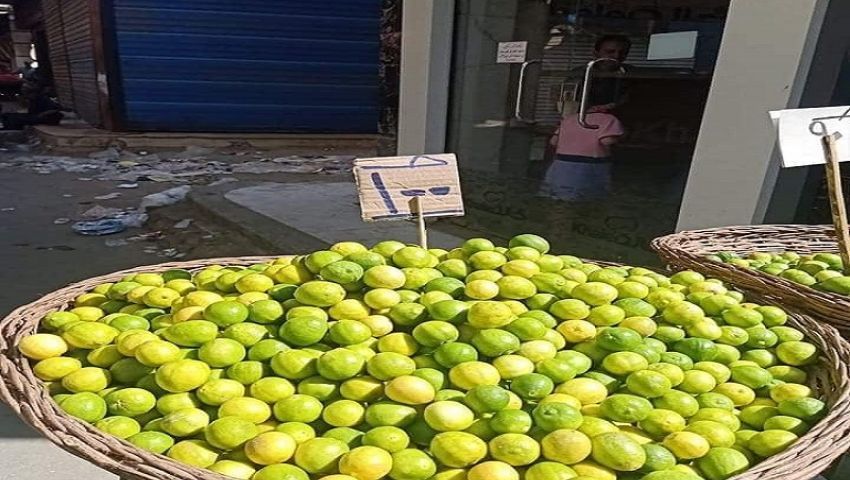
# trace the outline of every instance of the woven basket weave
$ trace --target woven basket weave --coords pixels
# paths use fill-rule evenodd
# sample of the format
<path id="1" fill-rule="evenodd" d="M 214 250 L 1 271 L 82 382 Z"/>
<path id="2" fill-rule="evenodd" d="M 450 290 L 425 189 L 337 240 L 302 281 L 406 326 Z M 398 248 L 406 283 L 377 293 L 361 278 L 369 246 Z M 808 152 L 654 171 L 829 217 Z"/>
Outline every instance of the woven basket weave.
<path id="1" fill-rule="evenodd" d="M 738 226 L 680 232 L 653 240 L 651 246 L 668 265 L 681 269 L 691 269 L 733 284 L 737 287 L 793 309 L 809 313 L 818 319 L 831 324 L 846 334 L 850 334 L 850 297 L 816 290 L 785 279 L 755 270 L 706 259 L 706 255 L 725 251 L 746 254 L 752 252 L 775 252 L 792 251 L 802 254 L 837 251 L 838 247 L 833 227 L 826 225 L 759 225 L 755 226 Z"/>
<path id="2" fill-rule="evenodd" d="M 243 265 L 268 261 L 277 257 L 233 257 L 164 264 L 135 268 L 79 282 L 49 294 L 37 301 L 16 309 L 0 322 L 0 396 L 23 420 L 61 448 L 125 479 L 142 480 L 228 480 L 224 476 L 178 463 L 166 457 L 141 450 L 126 442 L 106 434 L 65 414 L 53 401 L 31 369 L 29 361 L 18 352 L 16 346 L 22 338 L 36 331 L 42 317 L 48 312 L 66 308 L 75 297 L 102 283 L 113 282 L 128 274 L 177 268 L 192 270 L 214 264 Z M 833 327 L 818 323 L 803 315 L 793 315 L 789 323 L 807 333 L 808 338 L 820 348 L 824 367 L 811 372 L 810 383 L 830 408 L 829 414 L 788 450 L 757 465 L 743 474 L 736 476 L 733 480 L 808 480 L 825 469 L 850 446 L 850 366 L 846 363 L 850 355 L 850 346 Z"/>

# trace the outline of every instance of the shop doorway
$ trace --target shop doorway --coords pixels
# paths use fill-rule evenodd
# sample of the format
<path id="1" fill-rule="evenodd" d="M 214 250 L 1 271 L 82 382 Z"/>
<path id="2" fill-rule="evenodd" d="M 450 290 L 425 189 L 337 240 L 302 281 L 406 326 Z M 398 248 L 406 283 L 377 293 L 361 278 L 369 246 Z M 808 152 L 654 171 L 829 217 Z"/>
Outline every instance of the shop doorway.
<path id="1" fill-rule="evenodd" d="M 583 255 L 647 262 L 654 257 L 645 249 L 649 239 L 674 229 L 719 49 L 729 0 L 688 1 L 684 0 L 522 0 L 495 2 L 458 0 L 447 150 L 459 154 L 469 214 L 463 221 L 496 234 L 531 231 L 548 236 L 560 250 Z M 496 63 L 499 42 L 527 41 L 525 62 L 511 64 Z M 611 57 L 596 63 L 588 76 L 588 63 L 603 57 Z M 562 136 L 552 144 L 555 131 Z"/>

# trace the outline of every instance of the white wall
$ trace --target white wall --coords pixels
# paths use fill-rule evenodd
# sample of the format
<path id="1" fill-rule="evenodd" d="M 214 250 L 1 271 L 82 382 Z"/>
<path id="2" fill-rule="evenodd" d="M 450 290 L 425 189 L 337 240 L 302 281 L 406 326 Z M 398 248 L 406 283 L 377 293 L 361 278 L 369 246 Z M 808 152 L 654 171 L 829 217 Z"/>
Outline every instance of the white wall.
<path id="1" fill-rule="evenodd" d="M 776 134 L 768 117 L 768 111 L 796 107 L 799 102 L 828 0 L 732 0 L 723 40 L 678 222 L 677 230 L 728 225 L 762 223 L 768 199 L 773 192 L 778 170 L 778 158 L 775 150 Z"/>
<path id="2" fill-rule="evenodd" d="M 399 116 L 398 155 L 444 152 L 448 107 L 449 83 L 454 13 L 454 0 L 404 0 L 403 4 Z"/>

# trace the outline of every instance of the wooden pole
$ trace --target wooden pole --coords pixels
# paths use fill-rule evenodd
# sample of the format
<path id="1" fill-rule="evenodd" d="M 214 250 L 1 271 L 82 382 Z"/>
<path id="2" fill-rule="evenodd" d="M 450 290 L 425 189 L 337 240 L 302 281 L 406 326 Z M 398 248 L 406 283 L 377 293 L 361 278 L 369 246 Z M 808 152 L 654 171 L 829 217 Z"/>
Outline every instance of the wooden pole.
<path id="1" fill-rule="evenodd" d="M 826 162 L 826 171 L 828 191 L 833 221 L 841 257 L 843 261 L 845 273 L 850 269 L 850 231 L 848 231 L 848 217 L 844 198 L 840 168 L 837 150 L 837 139 L 836 134 L 822 136 L 822 140 Z"/>
<path id="2" fill-rule="evenodd" d="M 414 205 L 417 216 L 418 229 L 419 233 L 419 242 L 422 248 L 428 249 L 427 234 L 426 227 L 423 204 L 421 195 L 414 197 Z"/>

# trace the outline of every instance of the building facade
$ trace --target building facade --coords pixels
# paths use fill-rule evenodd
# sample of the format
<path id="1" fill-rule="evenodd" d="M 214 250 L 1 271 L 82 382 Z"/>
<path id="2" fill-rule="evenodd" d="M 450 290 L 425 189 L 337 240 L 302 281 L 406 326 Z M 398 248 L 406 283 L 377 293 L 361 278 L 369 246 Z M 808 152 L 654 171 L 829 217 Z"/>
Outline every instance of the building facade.
<path id="1" fill-rule="evenodd" d="M 817 167 L 780 170 L 775 131 L 767 113 L 772 110 L 850 104 L 850 3 L 839 0 L 698 0 L 490 0 L 409 0 L 404 3 L 399 151 L 406 153 L 450 151 L 459 154 L 468 212 L 466 224 L 508 233 L 520 230 L 536 231 L 555 239 L 565 249 L 587 255 L 652 260 L 645 246 L 652 237 L 680 229 L 771 222 L 825 222 L 822 171 Z M 625 133 L 612 149 L 610 191 L 586 199 L 553 194 L 546 176 L 547 144 L 562 117 L 573 115 L 580 105 L 584 68 L 594 56 L 594 42 L 607 34 L 627 37 L 630 43 L 626 73 L 620 75 L 626 94 L 613 112 L 625 126 Z M 694 36 L 694 50 L 680 58 L 649 53 L 658 34 Z M 526 52 L 523 63 L 498 63 L 499 43 L 525 41 Z"/>

